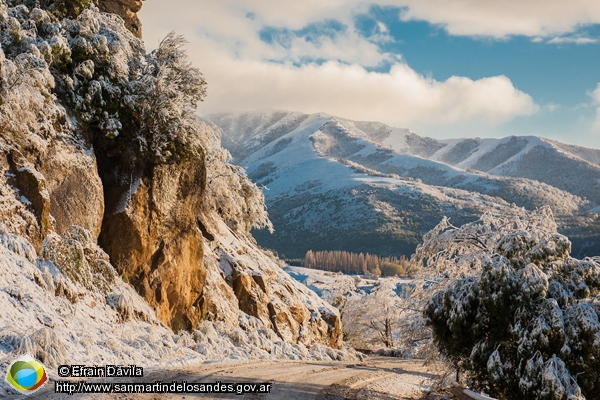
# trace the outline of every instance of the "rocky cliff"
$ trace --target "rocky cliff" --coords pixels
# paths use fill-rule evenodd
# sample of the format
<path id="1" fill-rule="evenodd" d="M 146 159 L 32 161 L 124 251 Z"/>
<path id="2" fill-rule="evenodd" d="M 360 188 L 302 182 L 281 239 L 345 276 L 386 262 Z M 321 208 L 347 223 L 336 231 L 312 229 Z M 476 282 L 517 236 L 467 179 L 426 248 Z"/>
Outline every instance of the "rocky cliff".
<path id="1" fill-rule="evenodd" d="M 339 348 L 342 344 L 339 313 L 282 271 L 276 262 L 255 246 L 248 232 L 257 208 L 264 208 L 260 198 L 251 198 L 258 190 L 239 169 L 228 164 L 212 138 L 216 132 L 197 122 L 189 111 L 195 102 L 180 107 L 180 91 L 151 85 L 162 60 L 174 61 L 160 52 L 147 55 L 120 20 L 100 13 L 94 8 L 85 10 L 75 19 L 62 20 L 53 13 L 20 6 L 18 12 L 0 0 L 0 34 L 5 39 L 0 57 L 0 234 L 32 244 L 27 257 L 41 276 L 54 275 L 51 294 L 77 304 L 89 292 L 107 286 L 97 299 L 134 318 L 152 319 L 149 314 L 132 312 L 132 296 L 111 295 L 111 287 L 127 281 L 152 309 L 158 320 L 178 332 L 193 331 L 212 322 L 231 332 L 264 332 L 271 342 L 256 345 L 270 352 L 275 341 L 300 346 L 326 345 Z M 170 136 L 159 136 L 170 129 L 151 125 L 154 107 L 161 112 L 169 108 L 187 115 L 162 119 L 178 129 Z M 110 11 L 113 3 L 132 13 L 139 9 L 140 1 L 100 2 L 101 9 Z M 126 13 L 125 26 L 135 29 L 135 15 Z M 39 21 L 38 35 L 27 30 L 31 21 Z M 178 53 L 178 38 L 172 38 L 170 51 Z M 160 73 L 180 71 L 167 65 Z M 42 286 L 44 278 L 31 278 Z M 37 69 L 26 69 L 33 62 Z M 145 56 L 154 63 L 142 62 Z"/>
<path id="2" fill-rule="evenodd" d="M 232 230 L 215 210 L 209 209 L 205 200 L 206 166 L 203 162 L 159 166 L 153 169 L 149 176 L 134 178 L 130 184 L 107 189 L 107 205 L 100 241 L 124 278 L 131 283 L 156 311 L 158 317 L 177 331 L 181 329 L 191 330 L 202 320 L 220 321 L 235 327 L 242 313 L 254 317 L 266 328 L 272 330 L 282 339 L 290 343 L 302 343 L 309 346 L 315 343 L 323 343 L 335 347 L 341 347 L 341 325 L 337 311 L 324 303 L 310 291 L 283 272 L 277 264 L 260 250 L 241 232 Z"/>
<path id="3" fill-rule="evenodd" d="M 139 178 L 130 186 L 119 188 L 102 186 L 93 152 L 78 143 L 56 138 L 47 143 L 36 157 L 14 144 L 3 143 L 0 161 L 1 183 L 0 224 L 3 233 L 28 238 L 39 254 L 55 232 L 65 233 L 73 226 L 79 226 L 90 232 L 90 238 L 95 242 L 101 228 L 100 242 L 120 276 L 132 285 L 154 310 L 158 318 L 176 331 L 197 329 L 201 320 L 220 321 L 233 329 L 239 327 L 239 320 L 250 316 L 256 318 L 256 326 L 271 330 L 284 341 L 309 346 L 318 343 L 341 348 L 341 325 L 338 312 L 281 270 L 275 261 L 266 255 L 242 234 L 229 228 L 214 210 L 206 209 L 203 196 L 206 183 L 206 170 L 203 164 L 180 164 L 156 167 L 150 177 Z"/>

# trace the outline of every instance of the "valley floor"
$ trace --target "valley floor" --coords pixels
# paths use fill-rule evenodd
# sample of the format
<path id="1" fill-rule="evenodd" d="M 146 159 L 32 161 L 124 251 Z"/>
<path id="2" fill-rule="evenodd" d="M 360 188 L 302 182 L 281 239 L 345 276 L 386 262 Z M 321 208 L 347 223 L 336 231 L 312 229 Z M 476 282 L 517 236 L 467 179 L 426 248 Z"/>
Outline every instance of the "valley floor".
<path id="1" fill-rule="evenodd" d="M 225 383 L 239 383 L 243 382 L 260 383 L 267 382 L 272 383 L 271 394 L 255 394 L 237 395 L 233 394 L 209 395 L 190 394 L 182 395 L 147 394 L 143 395 L 92 394 L 72 396 L 54 393 L 54 383 L 52 383 L 28 399 L 69 399 L 191 399 L 197 398 L 214 399 L 230 398 L 243 399 L 283 399 L 287 400 L 330 399 L 422 399 L 436 374 L 421 361 L 369 356 L 362 362 L 275 361 L 251 361 L 235 363 L 208 363 L 192 365 L 180 369 L 164 371 L 152 370 L 145 374 L 144 378 L 130 379 L 118 379 L 102 378 L 103 382 L 136 381 L 136 383 L 160 381 L 164 382 L 183 381 L 190 383 L 214 383 L 218 381 Z"/>

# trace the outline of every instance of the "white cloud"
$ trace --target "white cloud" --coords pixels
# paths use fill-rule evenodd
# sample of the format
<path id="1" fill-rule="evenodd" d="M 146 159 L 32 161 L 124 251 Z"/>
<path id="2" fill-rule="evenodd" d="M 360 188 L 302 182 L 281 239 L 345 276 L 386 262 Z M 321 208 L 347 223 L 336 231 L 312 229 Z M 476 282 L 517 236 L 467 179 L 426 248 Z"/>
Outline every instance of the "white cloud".
<path id="1" fill-rule="evenodd" d="M 401 14 L 403 19 L 416 19 L 444 25 L 449 33 L 457 35 L 478 35 L 498 37 L 504 37 L 512 35 L 523 35 L 532 37 L 558 35 L 574 31 L 584 24 L 600 23 L 600 3 L 596 0 L 572 0 L 568 1 L 560 0 L 505 0 L 499 1 L 465 0 L 458 1 L 436 0 L 406 0 L 392 3 L 403 3 L 409 8 Z"/>
<path id="2" fill-rule="evenodd" d="M 548 41 L 549 44 L 578 44 L 576 45 L 592 44 L 599 43 L 600 41 L 598 39 L 586 37 L 556 37 Z"/>
<path id="3" fill-rule="evenodd" d="M 331 37 L 325 36 L 321 36 L 316 40 L 312 38 L 297 36 L 293 33 L 289 33 L 287 39 L 290 47 L 284 47 L 280 45 L 275 45 L 273 49 L 276 54 L 277 61 L 283 62 L 287 61 L 299 63 L 305 60 L 338 60 L 350 63 L 356 63 L 366 66 L 376 66 L 386 61 L 390 61 L 397 57 L 386 53 L 380 52 L 379 48 L 371 39 L 368 41 L 361 37 L 355 32 L 345 32 L 343 33 L 337 33 Z"/>
<path id="4" fill-rule="evenodd" d="M 204 113 L 220 111 L 279 108 L 309 112 L 324 112 L 339 116 L 355 119 L 382 121 L 395 126 L 422 129 L 433 126 L 462 123 L 477 119 L 483 124 L 496 124 L 520 115 L 528 115 L 536 111 L 537 107 L 529 95 L 516 90 L 508 78 L 501 76 L 476 80 L 460 77 L 452 77 L 442 83 L 422 76 L 404 64 L 395 64 L 389 73 L 368 72 L 359 65 L 346 65 L 335 62 L 328 62 L 319 66 L 314 64 L 297 67 L 287 64 L 276 64 L 257 61 L 243 61 L 219 56 L 201 64 L 209 83 L 209 96 L 199 110 Z"/>
<path id="5" fill-rule="evenodd" d="M 354 29 L 352 16 L 356 9 L 343 7 L 344 1 L 315 2 L 311 5 L 312 0 L 304 2 L 269 2 L 262 0 L 197 1 L 193 0 L 148 1 L 142 9 L 141 15 L 144 25 L 144 37 L 148 43 L 156 45 L 160 36 L 173 29 L 185 34 L 189 41 L 193 41 L 197 38 L 209 39 L 229 49 L 242 59 L 259 59 L 297 62 L 306 59 L 334 59 L 348 63 L 359 63 L 366 66 L 375 66 L 390 60 L 390 55 L 379 51 L 379 47 L 374 42 L 363 37 Z M 331 37 L 323 36 L 317 41 L 310 41 L 303 37 L 298 37 L 289 32 L 307 27 L 307 25 L 333 19 L 348 26 L 346 30 L 337 33 Z M 259 34 L 264 27 L 283 28 L 287 30 L 291 46 L 285 47 L 264 43 Z"/>
<path id="6" fill-rule="evenodd" d="M 362 0 L 306 0 L 302 1 L 290 0 L 226 0 L 220 1 L 196 0 L 146 1 L 144 9 L 161 10 L 164 16 L 175 9 L 185 10 L 179 22 L 184 24 L 190 20 L 203 21 L 207 24 L 202 26 L 208 31 L 214 32 L 223 31 L 230 24 L 224 23 L 233 16 L 244 17 L 249 13 L 254 13 L 256 24 L 299 29 L 312 22 L 330 19 L 351 22 L 352 16 L 359 12 L 367 12 L 369 4 L 403 7 L 402 18 L 424 20 L 434 24 L 441 24 L 453 35 L 477 35 L 503 37 L 511 35 L 542 36 L 546 37 L 560 35 L 574 31 L 583 25 L 600 23 L 600 3 L 596 0 L 504 0 L 500 1 L 474 0 L 376 0 L 366 3 Z M 142 13 L 148 14 L 143 8 Z"/>
<path id="7" fill-rule="evenodd" d="M 600 84 L 599 82 L 595 89 L 591 93 L 590 91 L 590 96 L 591 96 L 595 103 L 600 104 Z"/>
<path id="8" fill-rule="evenodd" d="M 219 2 L 203 0 L 173 0 L 168 2 L 154 1 L 145 3 L 141 16 L 144 26 L 144 38 L 149 47 L 155 47 L 161 38 L 174 29 L 189 40 L 188 51 L 194 64 L 202 70 L 209 84 L 207 100 L 200 107 L 200 112 L 277 108 L 309 112 L 324 112 L 353 119 L 376 120 L 396 126 L 424 130 L 430 127 L 470 125 L 492 126 L 519 116 L 535 113 L 539 109 L 530 96 L 516 89 L 506 76 L 498 76 L 475 80 L 455 76 L 441 82 L 418 74 L 396 56 L 381 52 L 374 39 L 361 37 L 353 27 L 353 16 L 359 10 L 365 11 L 364 5 L 358 1 L 331 0 L 326 2 L 310 0 L 304 2 L 253 0 L 230 0 Z M 284 46 L 265 43 L 259 34 L 265 26 L 282 28 L 282 33 L 301 29 L 310 24 L 322 22 L 333 17 L 348 28 L 334 34 L 313 40 L 291 35 Z M 364 67 L 375 66 L 383 62 L 393 64 L 389 73 L 368 72 Z M 330 60 L 321 65 L 309 64 L 300 66 L 292 64 L 306 58 Z M 373 36 L 386 41 L 387 27 L 382 24 L 377 26 Z"/>
<path id="9" fill-rule="evenodd" d="M 593 130 L 596 132 L 600 132 L 600 83 L 598 83 L 594 91 L 588 92 L 588 95 L 592 98 L 593 104 L 597 106 L 596 111 L 596 116 L 595 120 L 593 124 Z"/>
<path id="10" fill-rule="evenodd" d="M 386 25 L 382 22 L 378 21 L 377 23 L 377 27 L 380 33 L 384 34 L 389 32 L 389 30 Z"/>

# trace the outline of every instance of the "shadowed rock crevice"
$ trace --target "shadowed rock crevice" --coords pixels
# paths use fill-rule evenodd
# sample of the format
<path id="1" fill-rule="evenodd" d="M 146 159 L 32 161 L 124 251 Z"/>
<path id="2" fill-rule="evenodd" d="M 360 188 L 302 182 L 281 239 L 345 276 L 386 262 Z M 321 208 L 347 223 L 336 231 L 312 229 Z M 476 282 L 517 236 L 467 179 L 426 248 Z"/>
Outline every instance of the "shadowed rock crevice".
<path id="1" fill-rule="evenodd" d="M 198 227 L 200 230 L 204 238 L 211 242 L 215 240 L 215 239 L 214 235 L 210 233 L 207 229 L 205 225 L 199 217 L 197 220 Z"/>

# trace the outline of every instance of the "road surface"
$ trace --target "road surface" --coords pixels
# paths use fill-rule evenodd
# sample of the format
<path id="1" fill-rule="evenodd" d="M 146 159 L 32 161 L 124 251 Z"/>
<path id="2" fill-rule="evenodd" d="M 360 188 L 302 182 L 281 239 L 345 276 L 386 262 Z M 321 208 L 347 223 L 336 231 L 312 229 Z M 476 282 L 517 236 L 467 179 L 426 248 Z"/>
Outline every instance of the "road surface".
<path id="1" fill-rule="evenodd" d="M 71 396 L 64 394 L 55 393 L 54 382 L 50 382 L 42 389 L 27 399 L 154 399 L 166 400 L 177 399 L 224 399 L 228 398 L 250 400 L 315 400 L 370 399 L 374 400 L 401 399 L 421 399 L 433 376 L 433 372 L 420 361 L 371 356 L 360 362 L 277 361 L 253 361 L 218 363 L 207 363 L 191 365 L 178 369 L 145 371 L 143 378 L 108 378 L 86 379 L 86 383 L 102 382 L 119 383 L 127 382 L 142 383 L 185 381 L 188 385 L 201 384 L 235 384 L 242 383 L 257 384 L 270 383 L 270 393 L 247 393 L 243 395 L 229 394 L 200 394 L 196 393 L 180 394 L 75 394 Z M 70 380 L 76 384 L 79 380 Z"/>

